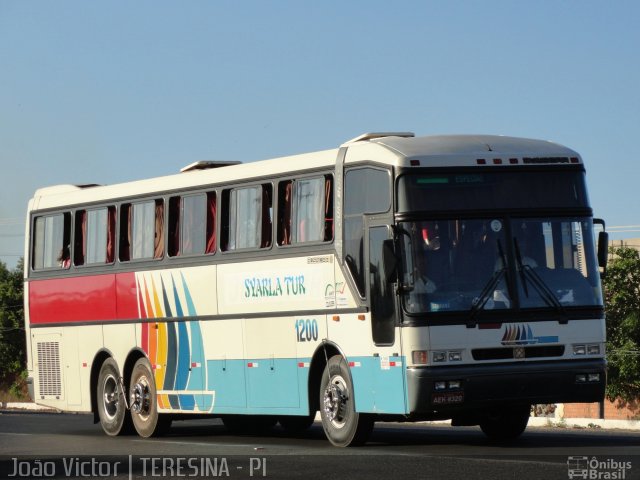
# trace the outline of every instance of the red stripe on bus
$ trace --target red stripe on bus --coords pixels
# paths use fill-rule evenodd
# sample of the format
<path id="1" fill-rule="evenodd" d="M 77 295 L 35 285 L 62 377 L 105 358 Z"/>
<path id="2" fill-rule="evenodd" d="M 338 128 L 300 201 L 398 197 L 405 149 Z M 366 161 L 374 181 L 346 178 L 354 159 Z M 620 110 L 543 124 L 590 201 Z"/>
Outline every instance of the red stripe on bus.
<path id="1" fill-rule="evenodd" d="M 44 324 L 78 322 L 96 322 L 110 320 L 138 318 L 137 297 L 134 273 L 113 275 L 113 274 L 41 280 L 34 280 L 29 285 L 29 311 L 31 324 Z"/>

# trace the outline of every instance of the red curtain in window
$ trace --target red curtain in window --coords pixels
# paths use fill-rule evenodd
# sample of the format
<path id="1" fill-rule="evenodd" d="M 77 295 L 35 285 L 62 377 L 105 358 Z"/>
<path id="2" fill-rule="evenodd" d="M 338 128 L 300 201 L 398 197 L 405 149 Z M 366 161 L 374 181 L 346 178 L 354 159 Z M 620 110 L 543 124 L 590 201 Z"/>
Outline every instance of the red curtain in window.
<path id="1" fill-rule="evenodd" d="M 205 254 L 214 253 L 216 250 L 216 197 L 215 193 L 207 193 L 207 217 L 206 240 L 206 245 Z"/>
<path id="2" fill-rule="evenodd" d="M 286 184 L 285 188 L 283 220 L 283 232 L 282 245 L 287 245 L 291 244 L 291 224 L 292 202 L 292 188 L 293 184 L 291 181 Z"/>
<path id="3" fill-rule="evenodd" d="M 262 213 L 261 248 L 265 248 L 271 245 L 272 236 L 271 201 L 271 190 L 270 186 L 262 186 Z"/>
<path id="4" fill-rule="evenodd" d="M 87 242 L 87 212 L 83 210 L 76 213 L 76 229 L 74 251 L 74 265 L 82 265 L 85 263 Z"/>
<path id="5" fill-rule="evenodd" d="M 108 207 L 107 224 L 107 242 L 106 263 L 113 263 L 115 259 L 115 241 L 116 219 L 116 211 L 115 207 Z"/>
<path id="6" fill-rule="evenodd" d="M 180 209 L 181 197 L 171 197 L 169 203 L 168 237 L 168 256 L 176 256 L 180 255 Z"/>
<path id="7" fill-rule="evenodd" d="M 132 208 L 131 204 L 123 204 L 121 207 L 120 221 L 121 219 L 120 236 L 120 245 L 119 256 L 121 261 L 129 261 L 131 256 L 132 228 Z"/>
<path id="8" fill-rule="evenodd" d="M 154 252 L 154 258 L 162 258 L 164 251 L 164 234 L 163 230 L 164 218 L 164 206 L 162 200 L 157 200 L 155 206 L 155 229 Z"/>
<path id="9" fill-rule="evenodd" d="M 333 237 L 333 208 L 332 193 L 331 189 L 332 185 L 332 180 L 330 176 L 325 177 L 325 218 L 324 241 L 330 241 Z"/>

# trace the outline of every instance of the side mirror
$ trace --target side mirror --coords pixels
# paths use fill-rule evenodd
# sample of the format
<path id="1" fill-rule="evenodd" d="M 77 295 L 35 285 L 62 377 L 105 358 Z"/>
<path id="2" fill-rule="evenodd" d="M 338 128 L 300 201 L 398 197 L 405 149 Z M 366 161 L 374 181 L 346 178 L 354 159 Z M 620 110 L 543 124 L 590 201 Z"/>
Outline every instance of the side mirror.
<path id="1" fill-rule="evenodd" d="M 388 283 L 394 283 L 397 281 L 398 273 L 398 268 L 399 260 L 396 254 L 393 239 L 388 239 L 383 241 L 382 247 L 383 251 L 383 262 L 385 274 L 385 278 Z"/>
<path id="2" fill-rule="evenodd" d="M 608 250 L 609 240 L 608 233 L 605 229 L 605 224 L 604 220 L 600 219 L 594 218 L 593 223 L 597 225 L 601 225 L 603 230 L 599 233 L 598 237 L 597 254 L 598 264 L 603 270 L 602 274 L 605 275 L 608 259 Z"/>
<path id="3" fill-rule="evenodd" d="M 608 232 L 603 231 L 599 232 L 598 241 L 597 254 L 598 262 L 599 266 L 606 270 L 608 258 L 608 247 L 609 241 Z"/>

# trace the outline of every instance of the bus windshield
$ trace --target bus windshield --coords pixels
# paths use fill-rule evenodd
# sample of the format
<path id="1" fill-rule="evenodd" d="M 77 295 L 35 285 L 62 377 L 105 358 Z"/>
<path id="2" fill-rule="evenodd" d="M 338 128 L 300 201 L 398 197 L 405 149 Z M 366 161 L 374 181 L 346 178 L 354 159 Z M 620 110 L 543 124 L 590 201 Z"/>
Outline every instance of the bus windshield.
<path id="1" fill-rule="evenodd" d="M 601 306 L 603 302 L 595 253 L 591 218 L 508 218 L 495 217 L 479 219 L 460 219 L 402 222 L 400 226 L 403 264 L 403 304 L 406 312 L 410 314 L 437 312 L 549 308 L 562 310 L 567 307 Z"/>

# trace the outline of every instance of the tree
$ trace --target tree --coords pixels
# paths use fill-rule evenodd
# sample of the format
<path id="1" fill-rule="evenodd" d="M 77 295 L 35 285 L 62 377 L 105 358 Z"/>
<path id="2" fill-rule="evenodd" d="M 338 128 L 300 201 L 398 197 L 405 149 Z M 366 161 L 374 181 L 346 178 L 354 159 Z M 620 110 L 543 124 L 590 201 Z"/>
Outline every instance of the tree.
<path id="1" fill-rule="evenodd" d="M 15 269 L 9 270 L 4 263 L 0 262 L 0 385 L 8 386 L 15 382 L 25 367 L 26 357 L 23 300 L 23 260 L 21 259 Z"/>
<path id="2" fill-rule="evenodd" d="M 609 263 L 606 276 L 603 281 L 605 293 L 605 303 L 607 323 L 607 343 L 608 375 L 607 397 L 612 400 L 619 398 L 625 401 L 633 401 L 640 398 L 640 254 L 637 250 L 627 247 L 610 247 L 610 253 L 614 256 Z"/>

